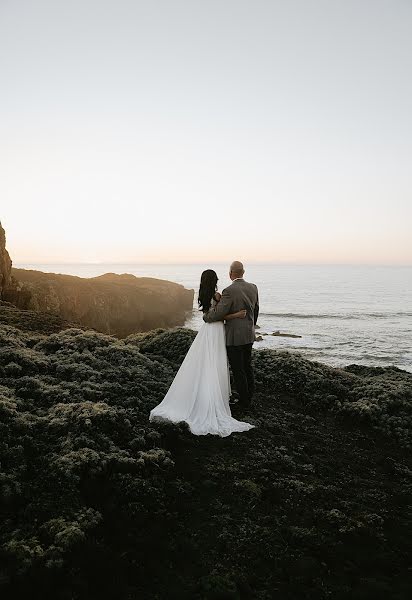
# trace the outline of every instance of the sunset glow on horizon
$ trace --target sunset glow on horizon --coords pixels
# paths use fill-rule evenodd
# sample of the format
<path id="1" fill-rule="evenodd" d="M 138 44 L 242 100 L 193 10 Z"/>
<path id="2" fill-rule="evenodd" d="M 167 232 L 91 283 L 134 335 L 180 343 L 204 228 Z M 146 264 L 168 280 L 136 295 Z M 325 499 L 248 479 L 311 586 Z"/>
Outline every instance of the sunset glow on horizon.
<path id="1" fill-rule="evenodd" d="M 412 264 L 411 224 L 412 220 L 412 77 L 412 4 L 400 1 L 272 1 L 150 2 L 123 0 L 57 2 L 50 0 L 27 3 L 20 0 L 0 5 L 0 71 L 2 91 L 0 98 L 0 220 L 6 231 L 8 249 L 14 263 L 182 263 L 229 262 L 233 260 L 295 264 Z"/>

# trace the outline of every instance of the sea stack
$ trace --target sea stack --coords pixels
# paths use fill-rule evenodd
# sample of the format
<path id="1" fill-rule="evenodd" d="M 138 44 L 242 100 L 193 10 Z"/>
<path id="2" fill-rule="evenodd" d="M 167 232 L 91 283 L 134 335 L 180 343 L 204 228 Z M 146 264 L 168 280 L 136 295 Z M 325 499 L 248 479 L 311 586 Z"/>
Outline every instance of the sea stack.
<path id="1" fill-rule="evenodd" d="M 5 231 L 0 222 L 0 300 L 3 299 L 4 290 L 10 286 L 11 280 L 11 276 L 12 262 L 10 258 L 9 254 L 6 248 L 6 240 Z"/>

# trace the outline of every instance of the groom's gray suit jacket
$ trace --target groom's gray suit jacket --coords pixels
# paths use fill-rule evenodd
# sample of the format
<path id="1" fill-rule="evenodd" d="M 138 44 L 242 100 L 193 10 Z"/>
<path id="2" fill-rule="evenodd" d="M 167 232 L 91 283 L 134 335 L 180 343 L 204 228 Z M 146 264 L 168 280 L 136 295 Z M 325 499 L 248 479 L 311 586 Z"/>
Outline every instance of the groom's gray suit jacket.
<path id="1" fill-rule="evenodd" d="M 255 342 L 255 327 L 259 312 L 259 303 L 257 286 L 242 279 L 237 279 L 228 287 L 223 290 L 221 299 L 215 308 L 211 308 L 208 312 L 204 314 L 203 320 L 208 323 L 219 321 L 223 321 L 226 315 L 246 309 L 247 313 L 244 319 L 237 318 L 227 321 L 225 325 L 227 346 L 238 346 Z"/>

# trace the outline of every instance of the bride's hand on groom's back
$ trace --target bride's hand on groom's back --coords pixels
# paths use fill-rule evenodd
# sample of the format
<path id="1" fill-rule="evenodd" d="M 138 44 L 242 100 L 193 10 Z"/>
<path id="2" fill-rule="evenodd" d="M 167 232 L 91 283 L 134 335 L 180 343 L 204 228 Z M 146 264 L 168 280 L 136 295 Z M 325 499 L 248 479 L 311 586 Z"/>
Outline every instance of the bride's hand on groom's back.
<path id="1" fill-rule="evenodd" d="M 238 316 L 238 318 L 242 318 L 241 319 L 245 318 L 247 313 L 246 309 L 242 309 L 244 310 L 239 311 Z"/>

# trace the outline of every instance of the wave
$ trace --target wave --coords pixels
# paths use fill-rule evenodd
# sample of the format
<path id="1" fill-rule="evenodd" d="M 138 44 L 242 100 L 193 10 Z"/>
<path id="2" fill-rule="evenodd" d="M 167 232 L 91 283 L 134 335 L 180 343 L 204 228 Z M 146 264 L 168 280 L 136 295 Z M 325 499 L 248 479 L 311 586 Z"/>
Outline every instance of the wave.
<path id="1" fill-rule="evenodd" d="M 291 313 L 261 312 L 259 316 L 263 316 L 283 318 L 306 319 L 338 319 L 347 320 L 354 319 L 377 318 L 406 317 L 412 317 L 412 312 L 405 312 L 402 311 L 398 312 L 385 312 L 387 313 L 380 312 L 343 314 L 329 313 L 310 314 L 300 313 Z"/>

